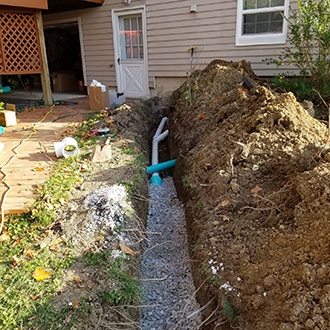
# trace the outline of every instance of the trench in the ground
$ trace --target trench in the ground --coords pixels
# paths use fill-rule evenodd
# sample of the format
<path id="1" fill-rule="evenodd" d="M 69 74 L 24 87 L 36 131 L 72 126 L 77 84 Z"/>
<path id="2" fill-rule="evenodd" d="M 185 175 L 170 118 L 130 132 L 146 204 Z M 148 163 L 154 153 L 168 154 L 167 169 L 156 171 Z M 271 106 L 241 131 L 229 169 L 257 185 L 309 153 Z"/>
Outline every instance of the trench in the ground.
<path id="1" fill-rule="evenodd" d="M 226 330 L 231 329 L 231 326 L 222 313 L 219 300 L 214 290 L 213 284 L 208 280 L 208 276 L 203 273 L 202 264 L 205 258 L 193 250 L 200 234 L 194 225 L 194 215 L 189 213 L 189 210 L 185 209 L 185 213 L 184 222 L 186 234 L 185 243 L 185 247 L 190 263 L 189 271 L 194 283 L 194 290 L 193 294 L 197 301 L 201 312 L 199 316 L 202 324 L 195 329 L 206 330 Z M 186 169 L 179 166 L 181 162 L 177 162 L 175 167 L 160 172 L 160 176 L 164 180 L 169 177 L 174 181 L 174 192 L 180 202 L 184 203 L 191 198 L 187 193 L 183 186 L 183 182 L 182 178 Z M 170 126 L 171 118 L 169 114 L 169 119 L 164 130 L 169 128 L 169 137 L 159 143 L 159 152 L 158 154 L 160 163 L 171 159 L 174 154 L 180 154 L 177 149 L 178 147 L 175 141 L 175 132 L 172 131 Z M 151 150 L 153 133 L 148 138 L 149 142 L 148 144 Z M 156 132 L 157 127 L 150 131 L 152 133 Z M 159 326 L 157 329 L 166 329 Z M 142 328 L 148 330 L 154 328 Z M 188 329 L 193 330 L 195 328 L 191 327 Z M 216 310 L 217 315 L 213 315 Z M 181 330 L 186 328 L 177 328 Z M 150 163 L 151 161 L 151 153 L 150 155 Z M 173 150 L 170 149 L 172 145 Z"/>
<path id="2" fill-rule="evenodd" d="M 147 241 L 141 263 L 141 272 L 142 304 L 140 326 L 144 330 L 163 329 L 192 330 L 201 328 L 203 322 L 201 317 L 200 308 L 196 296 L 198 290 L 194 286 L 186 221 L 184 207 L 177 195 L 173 175 L 174 169 L 170 168 L 160 172 L 162 180 L 162 185 L 149 184 L 149 203 L 147 225 Z M 158 154 L 160 163 L 170 159 L 170 152 L 168 143 L 166 139 L 159 143 Z"/>

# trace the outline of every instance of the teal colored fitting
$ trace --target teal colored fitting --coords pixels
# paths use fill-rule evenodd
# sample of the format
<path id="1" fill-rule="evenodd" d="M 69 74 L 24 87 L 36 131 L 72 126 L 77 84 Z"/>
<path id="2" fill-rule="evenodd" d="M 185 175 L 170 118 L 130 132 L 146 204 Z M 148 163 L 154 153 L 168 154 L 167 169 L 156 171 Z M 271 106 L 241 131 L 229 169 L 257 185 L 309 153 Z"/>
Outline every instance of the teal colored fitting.
<path id="1" fill-rule="evenodd" d="M 174 160 L 171 160 L 164 162 L 149 166 L 146 169 L 146 173 L 149 174 L 156 172 L 162 171 L 175 166 L 176 162 L 175 158 Z"/>
<path id="2" fill-rule="evenodd" d="M 158 175 L 153 175 L 150 179 L 150 183 L 152 184 L 156 184 L 158 186 L 162 186 L 162 181 L 161 177 L 157 174 Z"/>

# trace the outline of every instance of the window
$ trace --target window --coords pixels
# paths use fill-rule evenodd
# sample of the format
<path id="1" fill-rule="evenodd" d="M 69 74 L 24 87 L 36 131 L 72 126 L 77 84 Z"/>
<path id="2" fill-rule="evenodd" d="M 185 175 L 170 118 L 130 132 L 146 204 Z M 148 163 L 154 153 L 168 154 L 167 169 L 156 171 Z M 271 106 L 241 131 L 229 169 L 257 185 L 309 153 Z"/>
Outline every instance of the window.
<path id="1" fill-rule="evenodd" d="M 120 44 L 121 60 L 142 60 L 144 55 L 143 50 L 143 37 L 142 16 L 131 16 L 129 17 L 120 18 L 119 24 L 120 36 Z"/>
<path id="2" fill-rule="evenodd" d="M 289 0 L 238 0 L 236 36 L 236 46 L 251 45 L 274 44 L 286 44 L 287 24 L 285 17 L 288 17 L 289 7 Z"/>

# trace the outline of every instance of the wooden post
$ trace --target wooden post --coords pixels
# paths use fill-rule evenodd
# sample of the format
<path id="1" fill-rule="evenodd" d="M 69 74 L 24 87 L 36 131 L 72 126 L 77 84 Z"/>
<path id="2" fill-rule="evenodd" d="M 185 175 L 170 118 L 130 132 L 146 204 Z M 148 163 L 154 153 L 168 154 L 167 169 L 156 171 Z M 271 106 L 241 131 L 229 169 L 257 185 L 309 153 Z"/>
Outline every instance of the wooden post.
<path id="1" fill-rule="evenodd" d="M 48 63 L 46 49 L 44 33 L 43 26 L 42 16 L 41 11 L 37 11 L 36 13 L 37 27 L 40 45 L 40 49 L 42 61 L 42 66 L 41 81 L 42 89 L 44 97 L 44 101 L 45 105 L 53 105 L 53 99 L 52 95 L 50 79 Z"/>

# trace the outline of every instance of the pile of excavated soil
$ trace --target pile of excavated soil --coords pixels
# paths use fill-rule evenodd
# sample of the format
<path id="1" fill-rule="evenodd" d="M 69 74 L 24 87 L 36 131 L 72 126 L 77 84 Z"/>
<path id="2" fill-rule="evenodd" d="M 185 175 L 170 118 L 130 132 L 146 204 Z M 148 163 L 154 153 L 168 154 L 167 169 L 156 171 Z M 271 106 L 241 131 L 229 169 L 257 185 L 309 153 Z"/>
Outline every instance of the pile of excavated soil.
<path id="1" fill-rule="evenodd" d="M 290 92 L 279 94 L 255 83 L 255 88 L 242 83 L 244 76 L 256 79 L 246 62 L 230 63 L 218 60 L 209 64 L 204 70 L 193 73 L 188 79 L 172 96 L 172 105 L 169 119 L 170 127 L 169 143 L 172 157 L 178 159 L 174 175 L 179 194 L 185 202 L 196 285 L 201 305 L 211 302 L 205 312 L 205 329 L 226 329 L 231 325 L 243 330 L 272 329 L 330 329 L 330 279 L 328 272 L 330 265 L 330 155 L 326 146 L 327 136 L 326 126 L 310 116 Z"/>

